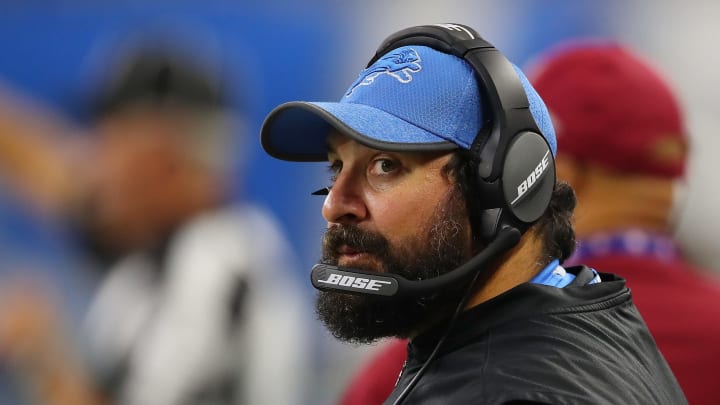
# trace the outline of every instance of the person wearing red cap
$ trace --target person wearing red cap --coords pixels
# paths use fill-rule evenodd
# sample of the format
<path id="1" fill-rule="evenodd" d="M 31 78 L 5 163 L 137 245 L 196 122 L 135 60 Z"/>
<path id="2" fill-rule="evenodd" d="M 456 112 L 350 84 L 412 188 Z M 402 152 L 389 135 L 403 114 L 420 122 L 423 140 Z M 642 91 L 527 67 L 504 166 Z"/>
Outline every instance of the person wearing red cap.
<path id="1" fill-rule="evenodd" d="M 548 106 L 562 150 L 556 160 L 558 176 L 571 184 L 579 197 L 574 223 L 578 238 L 577 252 L 566 263 L 581 262 L 595 268 L 606 269 L 625 278 L 641 313 L 691 404 L 720 404 L 720 387 L 717 383 L 717 365 L 720 361 L 720 282 L 687 261 L 673 237 L 674 197 L 684 176 L 689 142 L 678 100 L 666 79 L 646 60 L 627 47 L 615 43 L 575 42 L 555 47 L 542 55 L 529 71 L 529 78 Z"/>

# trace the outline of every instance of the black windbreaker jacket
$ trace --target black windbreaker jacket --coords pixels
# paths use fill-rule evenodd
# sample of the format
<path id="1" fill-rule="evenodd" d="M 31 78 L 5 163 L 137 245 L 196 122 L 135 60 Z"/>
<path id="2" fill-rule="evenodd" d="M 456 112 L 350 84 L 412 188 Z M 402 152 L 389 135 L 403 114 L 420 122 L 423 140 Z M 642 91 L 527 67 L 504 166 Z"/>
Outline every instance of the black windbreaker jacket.
<path id="1" fill-rule="evenodd" d="M 579 266 L 566 269 L 576 275 L 575 281 L 565 288 L 526 283 L 461 314 L 439 353 L 402 404 L 504 404 L 508 403 L 654 405 L 687 404 L 685 397 L 632 301 L 624 280 L 611 274 L 601 274 L 602 283 L 585 285 L 592 276 L 591 269 Z M 395 389 L 384 404 L 391 404 L 420 368 L 445 330 L 440 326 L 414 339 L 408 346 L 408 359 Z"/>

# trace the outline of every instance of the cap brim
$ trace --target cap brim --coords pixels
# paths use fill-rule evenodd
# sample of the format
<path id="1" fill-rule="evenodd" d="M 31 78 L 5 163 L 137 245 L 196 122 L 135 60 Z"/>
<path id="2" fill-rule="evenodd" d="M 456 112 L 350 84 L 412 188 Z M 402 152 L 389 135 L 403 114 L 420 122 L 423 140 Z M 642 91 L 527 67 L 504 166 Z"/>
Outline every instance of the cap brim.
<path id="1" fill-rule="evenodd" d="M 436 151 L 457 149 L 457 145 L 384 111 L 363 104 L 316 102 L 289 102 L 276 107 L 266 118 L 261 130 L 261 144 L 268 154 L 278 159 L 292 161 L 327 161 L 327 144 L 326 139 L 332 128 L 362 144 L 375 149 L 389 151 Z"/>

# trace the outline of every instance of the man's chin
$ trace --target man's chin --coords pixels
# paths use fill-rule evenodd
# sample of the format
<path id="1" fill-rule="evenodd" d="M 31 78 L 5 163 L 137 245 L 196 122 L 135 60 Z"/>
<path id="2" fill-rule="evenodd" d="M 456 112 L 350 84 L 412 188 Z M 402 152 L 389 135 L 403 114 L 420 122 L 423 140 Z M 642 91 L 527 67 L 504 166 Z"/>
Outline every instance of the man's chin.
<path id="1" fill-rule="evenodd" d="M 397 331 L 392 328 L 388 328 L 387 308 L 382 308 L 389 303 L 379 301 L 376 297 L 372 297 L 333 291 L 319 291 L 316 303 L 316 311 L 319 318 L 334 337 L 344 342 L 364 344 L 371 343 L 382 338 L 395 335 Z"/>
<path id="2" fill-rule="evenodd" d="M 319 318 L 333 335 L 339 340 L 356 344 L 368 344 L 387 337 L 398 337 L 405 338 L 415 335 L 418 330 L 427 326 L 428 320 L 433 320 L 441 319 L 449 314 L 448 309 L 453 307 L 455 300 L 451 297 L 421 297 L 405 300 L 394 300 L 383 297 L 361 295 L 330 291 L 319 291 L 315 307 Z"/>

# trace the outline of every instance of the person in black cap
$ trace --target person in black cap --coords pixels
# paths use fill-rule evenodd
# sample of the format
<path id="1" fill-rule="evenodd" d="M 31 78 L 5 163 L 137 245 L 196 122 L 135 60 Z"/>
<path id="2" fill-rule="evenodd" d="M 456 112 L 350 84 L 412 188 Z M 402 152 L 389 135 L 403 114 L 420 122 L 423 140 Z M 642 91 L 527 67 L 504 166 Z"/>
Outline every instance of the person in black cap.
<path id="1" fill-rule="evenodd" d="M 143 405 L 265 403 L 296 404 L 303 402 L 302 384 L 307 358 L 304 348 L 309 327 L 300 312 L 301 290 L 292 281 L 292 251 L 274 219 L 261 207 L 231 200 L 227 192 L 233 154 L 233 114 L 224 82 L 183 53 L 143 47 L 125 63 L 118 63 L 118 76 L 111 77 L 96 103 L 96 132 L 100 142 L 95 187 L 84 212 L 84 227 L 99 250 L 111 257 L 121 253 L 99 291 L 87 317 L 88 350 L 95 365 L 119 404 Z M 267 385 L 267 375 L 286 381 L 283 391 Z M 118 325 L 125 325 L 121 334 Z"/>
<path id="2" fill-rule="evenodd" d="M 93 146 L 81 170 L 75 173 L 85 186 L 65 211 L 83 236 L 102 276 L 83 325 L 81 349 L 88 369 L 83 372 L 87 401 L 71 397 L 66 403 L 78 404 L 161 405 L 262 403 L 275 404 L 301 404 L 304 400 L 304 377 L 308 364 L 310 324 L 302 314 L 303 293 L 293 279 L 293 252 L 273 217 L 262 207 L 232 199 L 228 192 L 234 154 L 236 116 L 221 78 L 177 49 L 141 46 L 115 61 L 92 101 L 93 121 L 87 135 Z M 55 364 L 37 362 L 20 369 L 31 371 L 25 375 L 40 392 L 50 384 L 42 379 L 60 374 Z M 17 348 L 46 353 L 49 347 L 62 351 L 63 344 L 40 338 L 37 344 Z M 43 392 L 54 403 L 62 403 L 65 396 L 58 390 Z M 283 389 L 276 389 L 271 378 L 283 380 Z"/>
<path id="3" fill-rule="evenodd" d="M 571 187 L 555 178 L 554 158 L 557 150 L 555 134 L 547 109 L 522 72 L 471 28 L 457 23 L 411 27 L 389 36 L 339 102 L 288 102 L 268 114 L 261 130 L 261 142 L 268 155 L 289 161 L 328 162 L 331 185 L 315 193 L 326 195 L 321 214 L 329 224 L 322 243 L 322 257 L 311 273 L 312 283 L 319 291 L 315 310 L 337 339 L 364 344 L 392 336 L 409 339 L 408 359 L 386 403 L 450 404 L 563 403 L 684 404 L 686 399 L 636 309 L 623 279 L 583 266 L 564 268 L 561 263 L 572 254 L 575 242 L 571 220 L 576 198 Z"/>

